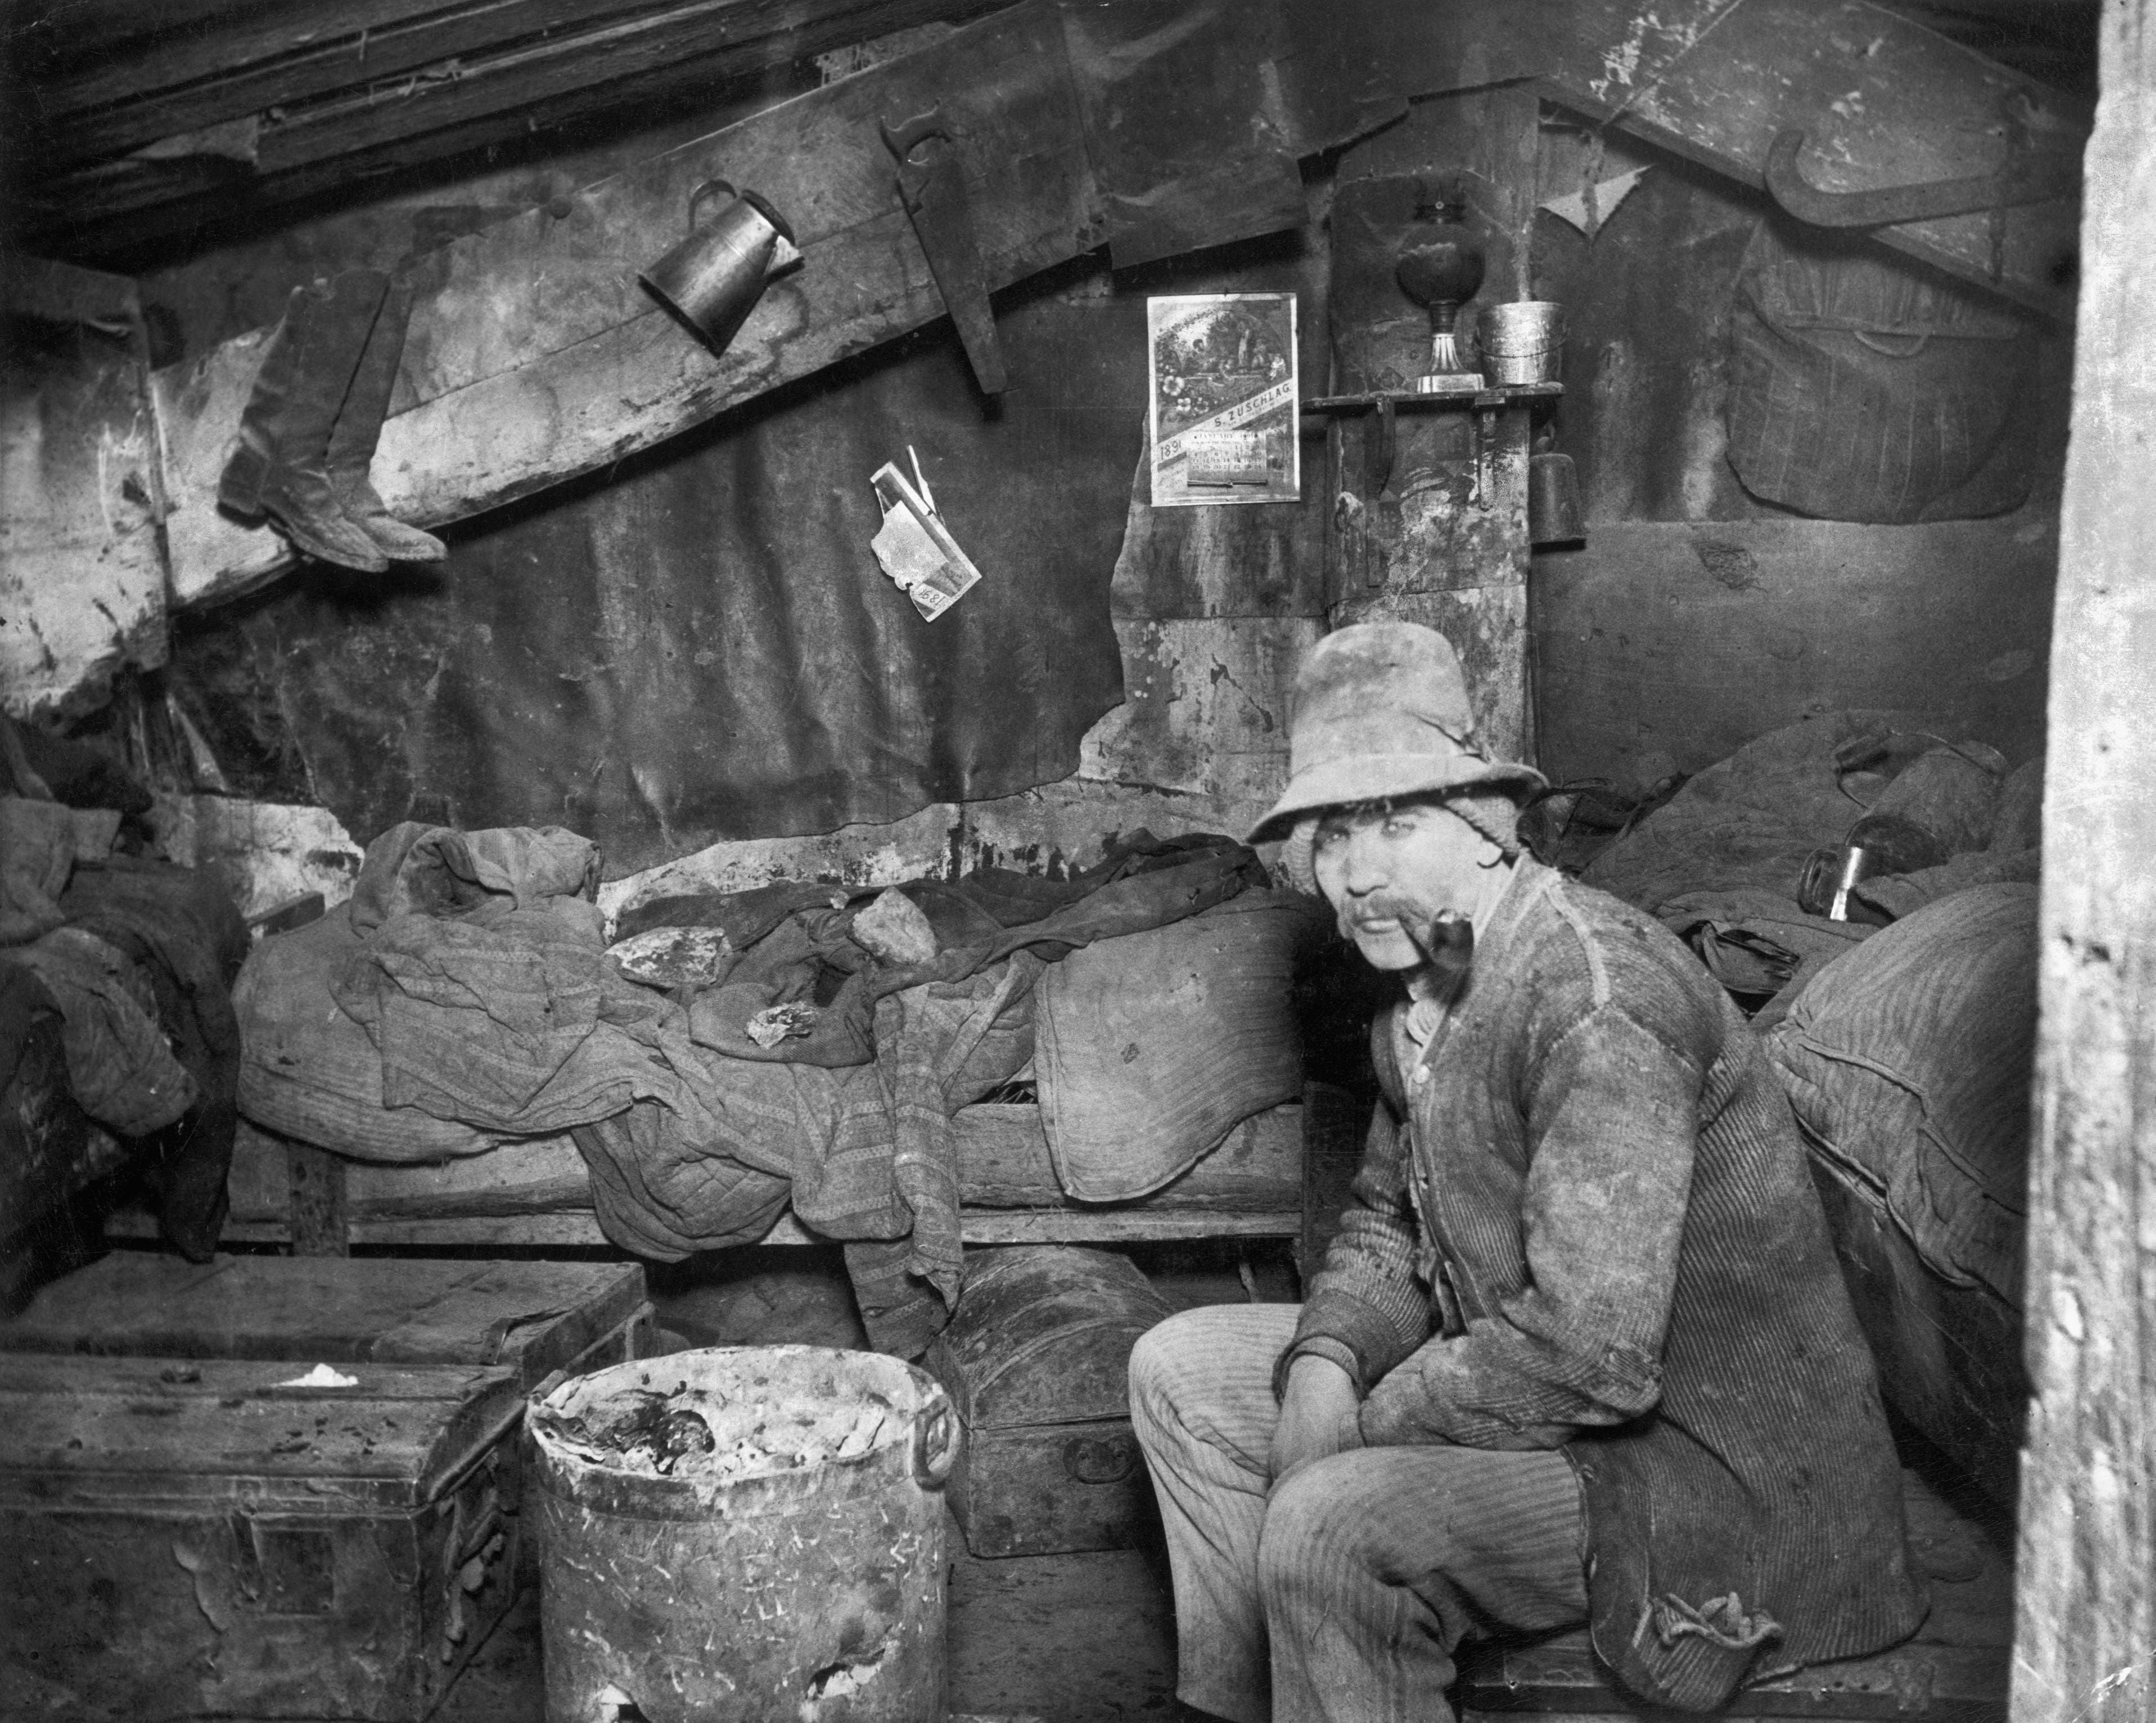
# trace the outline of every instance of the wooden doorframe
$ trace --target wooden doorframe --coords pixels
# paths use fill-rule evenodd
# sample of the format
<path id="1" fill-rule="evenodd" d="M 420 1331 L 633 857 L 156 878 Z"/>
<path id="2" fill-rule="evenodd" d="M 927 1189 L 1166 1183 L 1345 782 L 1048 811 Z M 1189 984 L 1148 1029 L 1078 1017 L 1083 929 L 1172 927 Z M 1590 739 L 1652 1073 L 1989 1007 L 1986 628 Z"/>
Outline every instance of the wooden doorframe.
<path id="1" fill-rule="evenodd" d="M 2026 1344 L 2034 1394 L 2022 1471 L 2012 1715 L 2016 1723 L 2138 1723 L 2156 1698 L 2156 0 L 2107 0 L 2102 10 L 2100 106 L 2086 158 L 2071 430 L 2065 481 L 2047 728 L 2038 1043 L 2029 1211 Z"/>

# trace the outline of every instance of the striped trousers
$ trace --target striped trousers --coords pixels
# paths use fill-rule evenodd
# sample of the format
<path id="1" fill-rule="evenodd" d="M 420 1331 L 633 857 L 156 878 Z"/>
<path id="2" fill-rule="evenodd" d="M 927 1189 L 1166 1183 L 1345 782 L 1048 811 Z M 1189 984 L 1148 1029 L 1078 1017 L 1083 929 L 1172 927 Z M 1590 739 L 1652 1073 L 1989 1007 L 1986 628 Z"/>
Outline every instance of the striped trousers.
<path id="1" fill-rule="evenodd" d="M 1131 1411 L 1159 1501 L 1172 1566 L 1178 1642 L 1178 1695 L 1186 1704 L 1239 1723 L 1448 1723 L 1454 1648 L 1466 1637 L 1556 1631 L 1585 1621 L 1584 1510 L 1571 1465 L 1560 1453 L 1421 1445 L 1353 1450 L 1310 1463 L 1269 1489 L 1268 1451 L 1279 1412 L 1270 1388 L 1274 1365 L 1293 1336 L 1296 1307 L 1253 1304 L 1196 1309 L 1166 1320 L 1142 1338 L 1131 1357 Z"/>

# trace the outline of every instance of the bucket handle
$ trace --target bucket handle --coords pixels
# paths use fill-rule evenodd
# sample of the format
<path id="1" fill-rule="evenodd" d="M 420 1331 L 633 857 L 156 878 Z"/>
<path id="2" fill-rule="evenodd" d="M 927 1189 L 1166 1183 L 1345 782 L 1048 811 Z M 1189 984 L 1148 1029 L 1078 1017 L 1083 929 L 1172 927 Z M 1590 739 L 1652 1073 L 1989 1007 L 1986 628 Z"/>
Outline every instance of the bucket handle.
<path id="1" fill-rule="evenodd" d="M 917 1482 L 928 1488 L 941 1485 L 951 1472 L 959 1449 L 959 1427 L 953 1405 L 940 1390 L 913 1426 L 911 1442 L 912 1472 Z"/>
<path id="2" fill-rule="evenodd" d="M 715 177 L 701 183 L 690 192 L 688 202 L 689 228 L 691 234 L 696 230 L 698 211 L 701 203 L 709 194 L 720 193 L 731 199 L 739 195 L 732 183 L 722 178 Z"/>

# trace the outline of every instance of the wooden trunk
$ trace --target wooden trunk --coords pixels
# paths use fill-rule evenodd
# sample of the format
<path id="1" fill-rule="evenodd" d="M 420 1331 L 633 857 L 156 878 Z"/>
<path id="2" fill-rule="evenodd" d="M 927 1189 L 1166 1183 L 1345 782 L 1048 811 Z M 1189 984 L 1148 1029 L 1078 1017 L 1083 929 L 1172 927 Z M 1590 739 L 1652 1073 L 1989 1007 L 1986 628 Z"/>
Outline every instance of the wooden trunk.
<path id="1" fill-rule="evenodd" d="M 1103 1252 L 1048 1246 L 971 1254 L 960 1308 L 924 1361 L 952 1396 L 966 1432 L 963 1452 L 947 1485 L 949 1501 L 973 1555 L 987 1557 L 1127 1547 L 1154 1511 L 1149 1480 L 1129 1421 L 1127 1378 L 1129 1355 L 1138 1336 L 1172 1312 L 1168 1304 L 1126 1258 Z"/>
<path id="2" fill-rule="evenodd" d="M 530 1392 L 556 1370 L 574 1376 L 649 1354 L 653 1316 L 639 1264 L 531 1261 L 434 1261 L 321 1256 L 219 1258 L 198 1266 L 170 1255 L 121 1250 L 44 1288 L 16 1319 L 0 1324 L 0 1354 L 129 1355 L 140 1359 L 284 1360 L 280 1376 L 293 1376 L 321 1362 L 367 1377 L 356 1366 L 489 1366 L 510 1369 L 520 1392 Z M 520 1494 L 521 1452 L 513 1446 L 496 1462 L 508 1513 Z M 536 1581 L 527 1546 L 521 1582 Z M 0 1464 L 10 1449 L 0 1432 Z"/>
<path id="3" fill-rule="evenodd" d="M 516 1563 L 515 1440 L 524 1402 L 516 1371 L 497 1366 L 356 1365 L 354 1387 L 291 1387 L 304 1369 L 288 1360 L 177 1362 L 22 1353 L 0 1360 L 0 1690 L 10 1715 L 91 1718 L 424 1719 L 509 1602 Z"/>
<path id="4" fill-rule="evenodd" d="M 507 1366 L 526 1391 L 557 1367 L 578 1373 L 640 1355 L 651 1314 L 641 1266 L 618 1263 L 396 1260 L 382 1258 L 223 1257 L 198 1266 L 169 1255 L 120 1251 L 42 1288 L 22 1315 L 0 1325 L 0 1352 L 72 1353 L 186 1359 L 285 1360 L 300 1362 Z"/>

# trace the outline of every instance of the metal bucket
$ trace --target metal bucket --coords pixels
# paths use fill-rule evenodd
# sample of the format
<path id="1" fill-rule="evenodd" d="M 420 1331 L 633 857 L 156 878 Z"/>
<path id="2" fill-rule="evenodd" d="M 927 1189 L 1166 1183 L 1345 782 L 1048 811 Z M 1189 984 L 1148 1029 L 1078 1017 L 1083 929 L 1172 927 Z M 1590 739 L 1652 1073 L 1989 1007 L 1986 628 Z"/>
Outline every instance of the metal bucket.
<path id="1" fill-rule="evenodd" d="M 547 1723 L 943 1723 L 946 1705 L 944 1479 L 957 1454 L 958 1426 L 949 1398 L 926 1373 L 886 1355 L 800 1346 L 706 1349 L 613 1367 L 542 1390 L 530 1404 L 531 1513 L 539 1541 Z"/>
<path id="2" fill-rule="evenodd" d="M 1478 334 L 1486 377 L 1492 384 L 1517 384 L 1558 381 L 1564 328 L 1563 306 L 1550 301 L 1520 301 L 1483 306 L 1479 315 Z"/>

